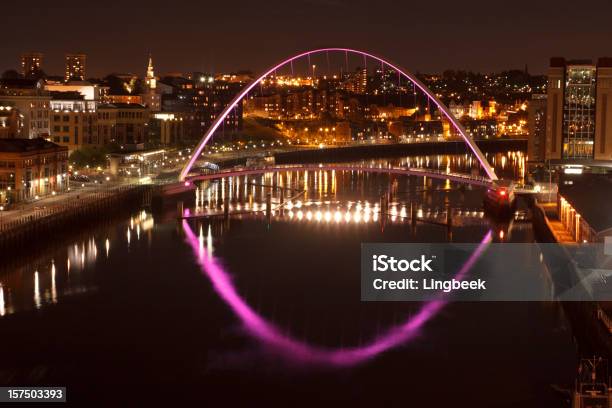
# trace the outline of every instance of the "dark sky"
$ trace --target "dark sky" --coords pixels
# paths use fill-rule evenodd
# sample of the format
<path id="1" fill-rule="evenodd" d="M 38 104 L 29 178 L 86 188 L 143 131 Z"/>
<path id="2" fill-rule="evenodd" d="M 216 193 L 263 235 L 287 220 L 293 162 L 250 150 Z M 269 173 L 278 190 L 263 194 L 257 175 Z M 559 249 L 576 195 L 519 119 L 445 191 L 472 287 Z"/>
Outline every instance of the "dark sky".
<path id="1" fill-rule="evenodd" d="M 53 2 L 35 0 L 23 1 L 10 0 L 2 3 L 0 21 L 3 40 L 0 55 L 0 71 L 18 67 L 19 53 L 30 50 L 45 53 L 44 70 L 49 74 L 62 74 L 64 53 L 80 51 L 88 54 L 88 76 L 102 76 L 111 72 L 130 72 L 144 74 L 148 52 L 153 53 L 157 73 L 200 70 L 214 72 L 244 69 L 259 71 L 280 58 L 302 50 L 323 46 L 348 46 L 370 51 L 389 58 L 412 71 L 439 72 L 448 68 L 474 70 L 485 72 L 528 66 L 531 72 L 545 72 L 549 57 L 558 55 L 575 58 L 593 58 L 612 54 L 612 1 L 518 0 L 391 1 L 381 0 L 280 0 L 256 1 L 230 0 L 148 0 L 102 1 L 94 0 Z"/>

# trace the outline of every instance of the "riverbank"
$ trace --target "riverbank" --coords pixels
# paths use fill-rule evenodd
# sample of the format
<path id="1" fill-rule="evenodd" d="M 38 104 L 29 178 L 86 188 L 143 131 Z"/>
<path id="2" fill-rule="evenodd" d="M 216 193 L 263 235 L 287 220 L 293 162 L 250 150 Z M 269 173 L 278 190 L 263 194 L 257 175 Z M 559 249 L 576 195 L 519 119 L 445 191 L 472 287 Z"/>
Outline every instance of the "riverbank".
<path id="1" fill-rule="evenodd" d="M 600 303 L 595 301 L 577 302 L 560 302 L 569 321 L 579 345 L 579 350 L 583 355 L 603 357 L 609 360 L 612 359 L 612 321 Z M 577 244 L 563 227 L 558 219 L 556 205 L 533 203 L 533 226 L 537 241 L 541 243 L 568 244 Z M 579 280 L 576 271 L 576 262 L 560 244 L 558 249 L 553 251 L 544 251 L 544 261 L 550 268 L 563 269 L 569 278 L 575 281 Z"/>
<path id="2" fill-rule="evenodd" d="M 0 259 L 9 258 L 22 251 L 32 252 L 38 250 L 48 242 L 75 231 L 112 217 L 118 214 L 128 213 L 144 205 L 150 205 L 154 187 L 150 185 L 122 185 L 82 197 L 78 196 L 71 200 L 61 204 L 40 209 L 34 213 L 14 220 L 0 224 Z"/>

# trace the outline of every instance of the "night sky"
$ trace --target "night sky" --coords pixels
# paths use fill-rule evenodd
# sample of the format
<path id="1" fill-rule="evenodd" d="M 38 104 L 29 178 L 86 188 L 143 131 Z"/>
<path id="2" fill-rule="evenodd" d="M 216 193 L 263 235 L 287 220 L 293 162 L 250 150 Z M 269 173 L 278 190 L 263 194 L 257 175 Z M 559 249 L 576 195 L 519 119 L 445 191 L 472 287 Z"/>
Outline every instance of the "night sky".
<path id="1" fill-rule="evenodd" d="M 612 54 L 612 2 L 595 0 L 586 1 L 544 0 L 518 1 L 480 0 L 430 1 L 340 0 L 246 1 L 168 0 L 161 2 L 153 0 L 99 1 L 95 0 L 55 2 L 32 0 L 3 2 L 1 9 L 2 49 L 0 56 L 0 71 L 18 67 L 20 54 L 24 51 L 39 51 L 45 53 L 44 72 L 61 76 L 63 69 L 63 55 L 67 52 L 84 51 L 88 56 L 87 76 L 103 76 L 112 72 L 144 73 L 149 51 L 153 54 L 158 75 L 170 71 L 188 72 L 196 70 L 209 72 L 232 71 L 242 69 L 261 70 L 281 58 L 306 49 L 323 46 L 347 46 L 374 52 L 399 63 L 409 70 L 434 73 L 450 68 L 488 72 L 528 66 L 531 73 L 545 72 L 549 57 L 558 55 L 574 58 L 594 58 Z"/>

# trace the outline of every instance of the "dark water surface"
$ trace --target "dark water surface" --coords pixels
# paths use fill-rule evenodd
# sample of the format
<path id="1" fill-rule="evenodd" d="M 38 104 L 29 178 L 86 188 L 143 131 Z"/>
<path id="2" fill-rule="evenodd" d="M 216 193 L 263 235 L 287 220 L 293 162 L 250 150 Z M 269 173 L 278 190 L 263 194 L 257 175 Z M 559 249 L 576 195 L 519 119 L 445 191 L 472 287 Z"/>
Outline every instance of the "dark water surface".
<path id="1" fill-rule="evenodd" d="M 564 399 L 552 387 L 570 388 L 575 374 L 576 349 L 571 331 L 559 306 L 554 303 L 450 303 L 443 305 L 360 301 L 359 256 L 361 242 L 479 242 L 490 232 L 496 241 L 531 242 L 534 236 L 525 210 L 508 223 L 491 222 L 481 211 L 482 189 L 463 188 L 441 181 L 418 179 L 418 188 L 411 188 L 408 178 L 345 172 L 295 173 L 232 179 L 221 182 L 199 185 L 198 199 L 186 204 L 191 214 L 222 213 L 218 200 L 231 197 L 232 211 L 239 213 L 224 221 L 223 216 L 177 222 L 174 210 L 152 215 L 148 210 L 103 227 L 92 228 L 69 242 L 59 242 L 50 249 L 4 266 L 0 278 L 0 380 L 4 385 L 67 385 L 69 401 L 78 406 L 146 406 L 160 401 L 170 406 L 263 406 L 351 405 L 356 406 L 449 406 L 506 407 L 564 406 Z M 281 192 L 261 185 L 291 187 L 283 198 L 292 204 L 268 217 L 262 209 L 268 191 L 276 204 Z M 513 153 L 495 159 L 511 176 L 520 177 L 521 157 Z M 394 192 L 389 217 L 378 216 L 379 194 L 391 188 Z M 447 205 L 454 209 L 453 230 L 436 224 Z M 410 203 L 421 211 L 415 226 L 410 219 Z"/>

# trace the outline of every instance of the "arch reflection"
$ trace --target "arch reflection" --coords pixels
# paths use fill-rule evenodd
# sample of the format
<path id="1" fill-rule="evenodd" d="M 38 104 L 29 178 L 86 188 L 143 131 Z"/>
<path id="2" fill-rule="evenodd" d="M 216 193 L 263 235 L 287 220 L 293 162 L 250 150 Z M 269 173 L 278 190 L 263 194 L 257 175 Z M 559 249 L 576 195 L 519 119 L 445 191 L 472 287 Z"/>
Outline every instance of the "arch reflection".
<path id="1" fill-rule="evenodd" d="M 414 338 L 425 323 L 435 316 L 446 304 L 446 300 L 436 300 L 423 303 L 417 314 L 411 317 L 401 324 L 391 328 L 381 335 L 363 346 L 338 349 L 325 348 L 309 344 L 282 333 L 282 331 L 255 311 L 236 290 L 229 275 L 215 259 L 203 249 L 201 242 L 191 228 L 187 220 L 183 220 L 182 225 L 186 240 L 192 249 L 203 272 L 211 281 L 215 290 L 223 300 L 241 320 L 249 334 L 289 359 L 302 363 L 319 364 L 338 366 L 348 366 L 358 364 L 400 345 Z M 488 231 L 476 249 L 455 274 L 454 279 L 463 279 L 492 241 L 492 232 Z"/>

